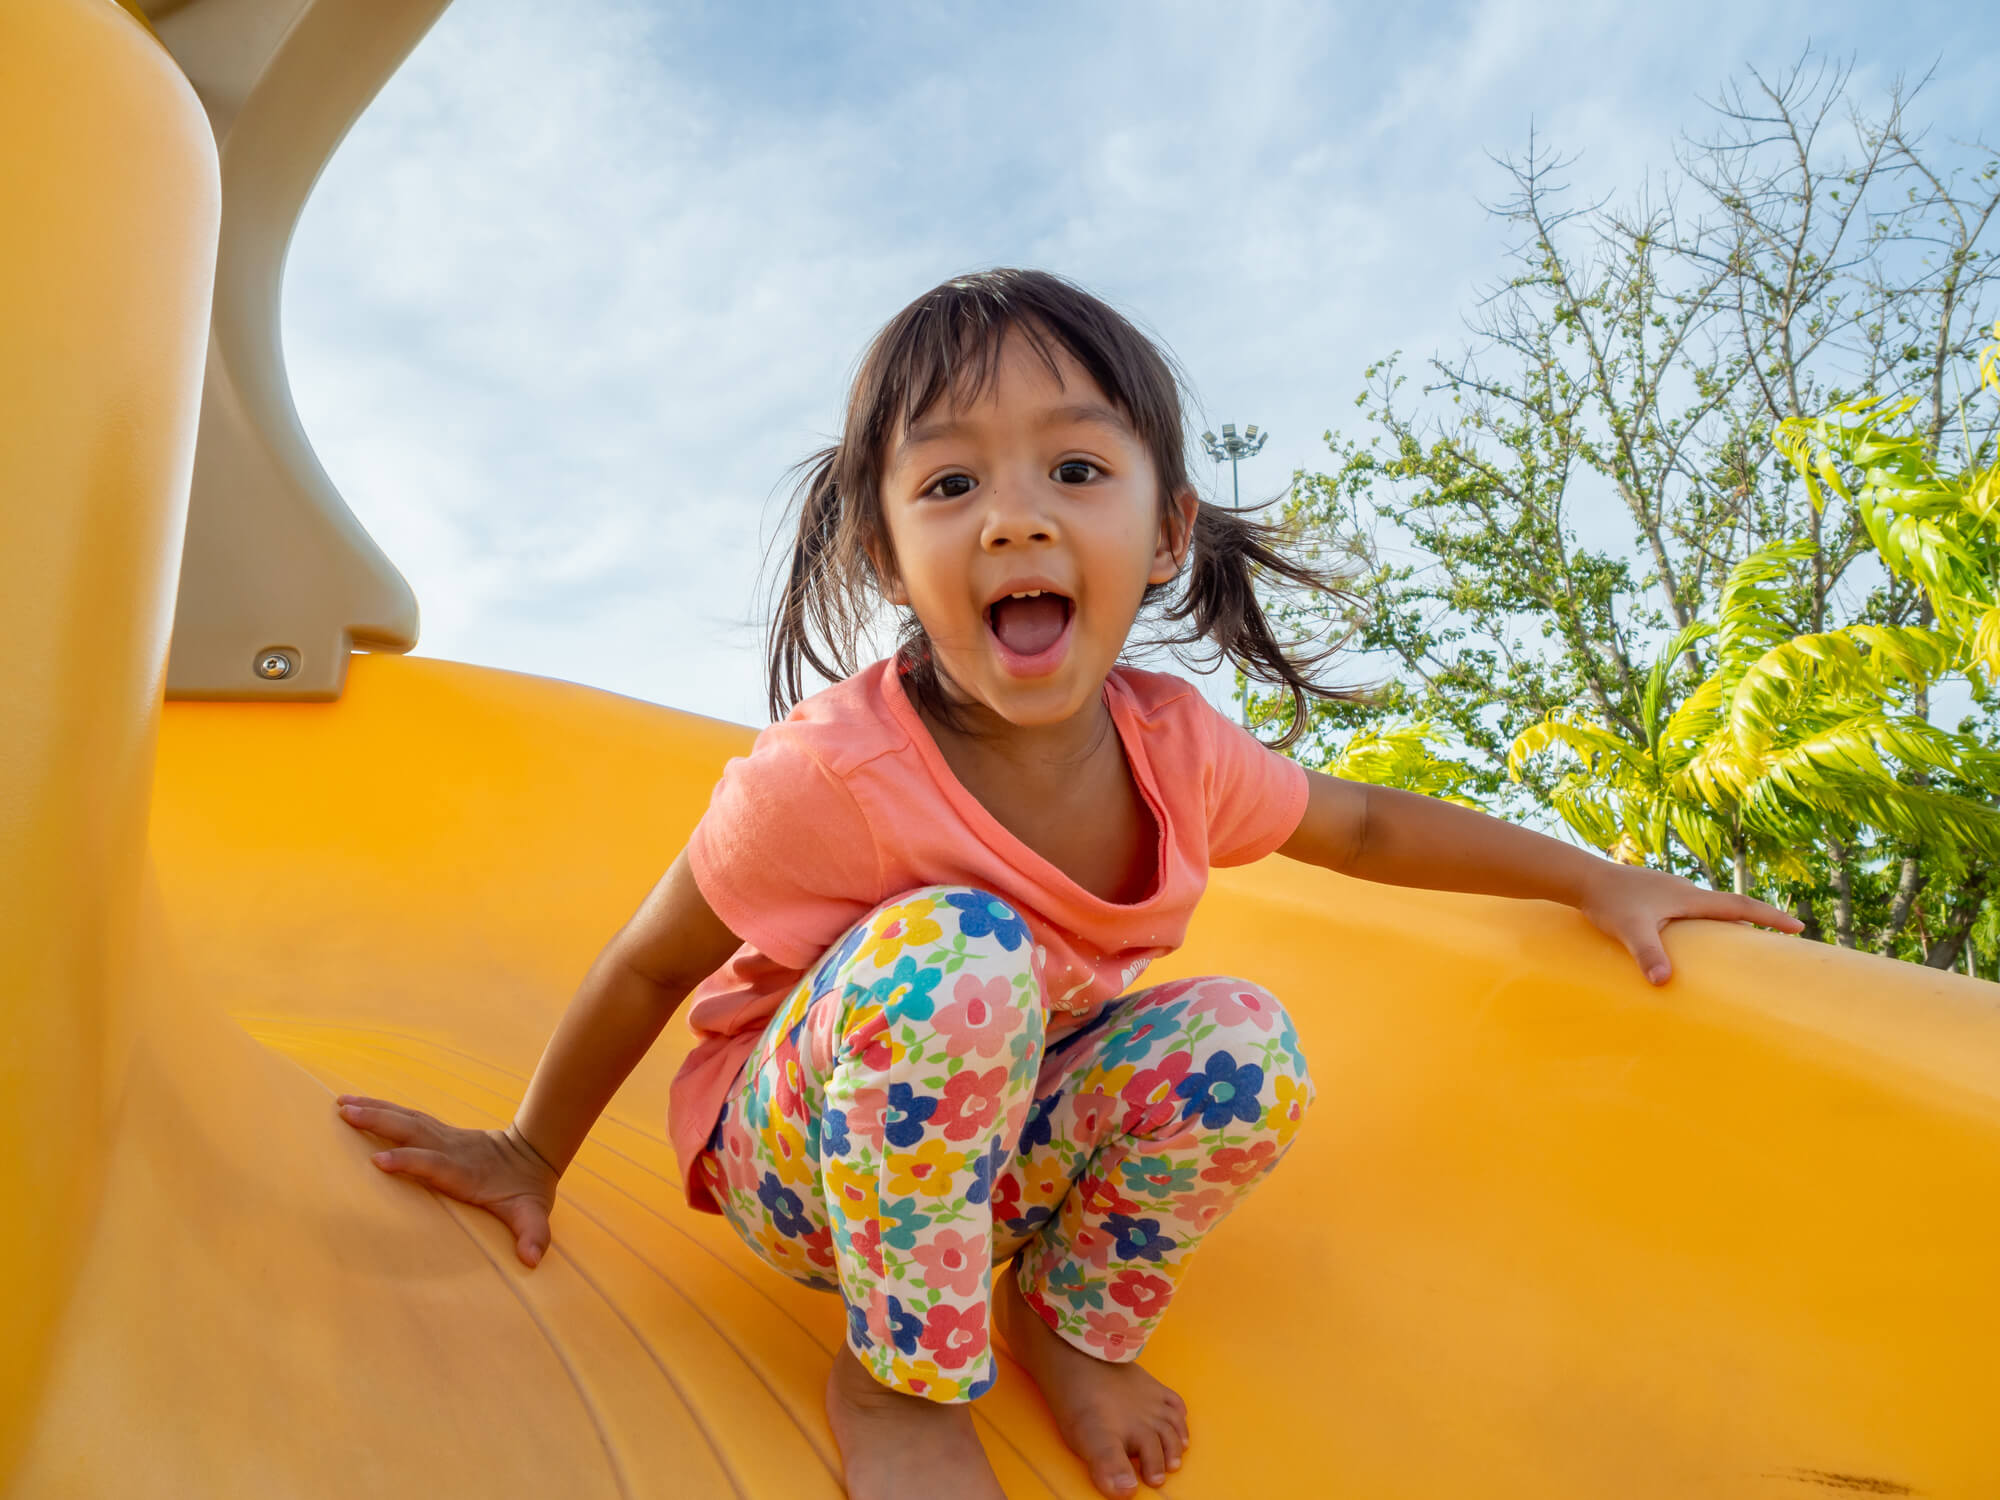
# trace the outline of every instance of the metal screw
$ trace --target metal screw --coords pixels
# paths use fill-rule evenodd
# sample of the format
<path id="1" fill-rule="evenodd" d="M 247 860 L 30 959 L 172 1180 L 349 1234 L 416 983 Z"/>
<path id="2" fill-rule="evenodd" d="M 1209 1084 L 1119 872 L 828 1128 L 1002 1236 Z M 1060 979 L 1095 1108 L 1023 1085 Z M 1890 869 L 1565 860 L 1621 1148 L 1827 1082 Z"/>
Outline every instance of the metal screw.
<path id="1" fill-rule="evenodd" d="M 281 680 L 289 677 L 295 671 L 295 661 L 289 653 L 278 650 L 271 650 L 261 655 L 256 663 L 255 670 L 259 676 L 267 680 Z"/>

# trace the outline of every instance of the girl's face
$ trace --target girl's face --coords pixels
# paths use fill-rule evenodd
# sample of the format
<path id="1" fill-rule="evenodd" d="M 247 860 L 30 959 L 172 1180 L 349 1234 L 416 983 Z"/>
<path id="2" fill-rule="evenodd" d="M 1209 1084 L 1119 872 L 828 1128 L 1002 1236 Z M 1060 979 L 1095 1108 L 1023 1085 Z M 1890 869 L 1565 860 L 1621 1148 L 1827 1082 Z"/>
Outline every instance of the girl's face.
<path id="1" fill-rule="evenodd" d="M 1060 381 L 1026 340 L 1010 332 L 1003 343 L 994 379 L 975 402 L 957 407 L 941 402 L 893 438 L 882 482 L 882 509 L 894 553 L 894 568 L 880 568 L 889 601 L 912 607 L 930 640 L 939 667 L 960 695 L 1016 726 L 1056 725 L 1093 706 L 1124 645 L 1148 583 L 1166 582 L 1176 574 L 1191 530 L 1196 496 L 1187 489 L 1161 508 L 1157 470 L 1144 443 L 1081 366 L 1051 341 Z"/>

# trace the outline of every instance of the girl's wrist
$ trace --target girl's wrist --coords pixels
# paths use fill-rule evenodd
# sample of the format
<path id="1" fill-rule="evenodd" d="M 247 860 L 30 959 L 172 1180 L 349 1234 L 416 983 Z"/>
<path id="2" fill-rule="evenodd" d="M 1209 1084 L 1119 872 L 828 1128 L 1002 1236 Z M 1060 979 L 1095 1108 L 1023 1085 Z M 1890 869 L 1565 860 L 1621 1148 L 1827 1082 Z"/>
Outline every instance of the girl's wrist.
<path id="1" fill-rule="evenodd" d="M 510 1121 L 503 1133 L 515 1147 L 528 1156 L 531 1160 L 544 1168 L 554 1177 L 560 1179 L 563 1169 L 557 1166 L 528 1140 L 516 1121 Z"/>
<path id="2" fill-rule="evenodd" d="M 1578 863 L 1574 886 L 1567 903 L 1582 911 L 1601 904 L 1605 892 L 1628 876 L 1630 867 L 1581 849 L 1576 849 Z"/>
<path id="3" fill-rule="evenodd" d="M 1608 910 L 1620 904 L 1646 900 L 1662 885 L 1685 884 L 1674 877 L 1645 866 L 1630 865 L 1606 858 L 1591 856 L 1594 866 L 1586 874 L 1576 905 L 1585 912 Z"/>

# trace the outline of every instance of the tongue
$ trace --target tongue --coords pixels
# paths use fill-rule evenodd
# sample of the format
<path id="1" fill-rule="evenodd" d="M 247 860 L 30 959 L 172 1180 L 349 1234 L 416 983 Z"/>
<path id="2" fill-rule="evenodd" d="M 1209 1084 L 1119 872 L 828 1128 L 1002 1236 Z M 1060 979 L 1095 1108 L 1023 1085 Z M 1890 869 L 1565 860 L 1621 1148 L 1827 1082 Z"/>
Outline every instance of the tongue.
<path id="1" fill-rule="evenodd" d="M 1066 601 L 1056 596 L 1044 594 L 1038 597 L 1004 599 L 995 604 L 991 612 L 993 628 L 1000 641 L 1011 650 L 1025 656 L 1034 656 L 1052 646 L 1060 636 L 1066 623 L 1068 609 Z"/>

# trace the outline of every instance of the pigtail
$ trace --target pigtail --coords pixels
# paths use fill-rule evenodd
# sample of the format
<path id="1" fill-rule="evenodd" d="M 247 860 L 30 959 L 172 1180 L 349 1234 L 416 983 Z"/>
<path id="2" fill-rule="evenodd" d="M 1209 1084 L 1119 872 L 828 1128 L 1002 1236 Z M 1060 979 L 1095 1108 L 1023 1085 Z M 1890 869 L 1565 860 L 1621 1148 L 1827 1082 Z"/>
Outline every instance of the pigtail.
<path id="1" fill-rule="evenodd" d="M 794 468 L 799 477 L 793 496 L 799 515 L 789 565 L 773 606 L 767 631 L 767 699 L 772 721 L 782 720 L 805 695 L 803 669 L 808 666 L 827 681 L 839 680 L 857 670 L 851 659 L 858 612 L 852 594 L 849 560 L 851 519 L 845 512 L 835 476 L 841 450 L 836 446 L 823 449 Z"/>
<path id="2" fill-rule="evenodd" d="M 1250 514 L 1199 501 L 1196 509 L 1183 597 L 1162 611 L 1168 621 L 1187 621 L 1187 629 L 1164 638 L 1162 644 L 1192 647 L 1206 642 L 1215 654 L 1228 657 L 1250 680 L 1284 690 L 1291 701 L 1288 728 L 1272 745 L 1280 750 L 1294 744 L 1308 728 L 1309 699 L 1331 702 L 1365 701 L 1369 695 L 1359 690 L 1321 685 L 1314 672 L 1342 648 L 1354 627 L 1318 643 L 1282 641 L 1273 628 L 1258 593 L 1259 582 L 1274 578 L 1294 587 L 1330 596 L 1353 612 L 1355 601 L 1345 575 L 1316 566 L 1293 553 L 1294 538 L 1286 525 L 1257 520 Z"/>

